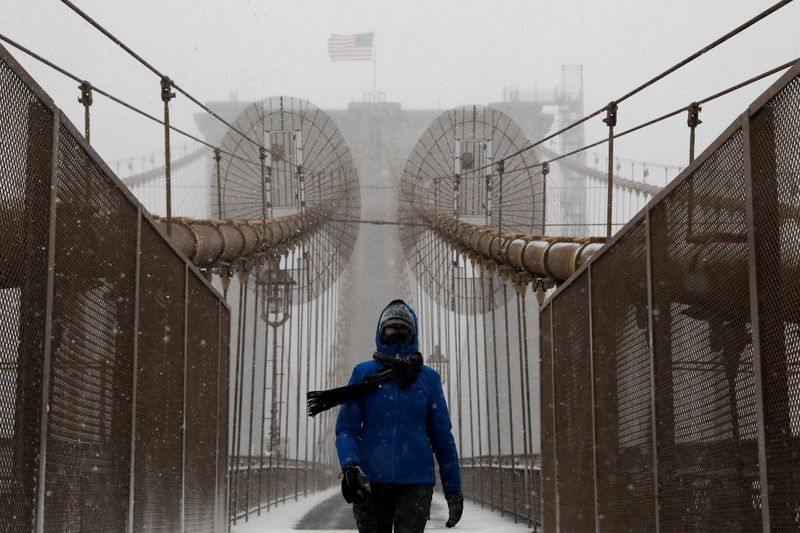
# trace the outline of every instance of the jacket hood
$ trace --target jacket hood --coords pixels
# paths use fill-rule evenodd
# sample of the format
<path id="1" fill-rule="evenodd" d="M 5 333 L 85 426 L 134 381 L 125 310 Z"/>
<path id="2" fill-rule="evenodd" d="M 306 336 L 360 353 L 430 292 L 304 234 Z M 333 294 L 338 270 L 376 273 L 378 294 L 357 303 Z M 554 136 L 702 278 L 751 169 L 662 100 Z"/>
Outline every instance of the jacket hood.
<path id="1" fill-rule="evenodd" d="M 376 330 L 375 340 L 377 350 L 387 355 L 409 355 L 419 351 L 418 342 L 418 324 L 416 315 L 414 311 L 407 303 L 400 299 L 396 299 L 389 303 L 380 314 Z M 411 343 L 397 347 L 396 345 L 388 346 L 382 344 L 380 333 L 382 325 L 391 320 L 398 320 L 404 322 L 410 322 L 413 330 L 413 339 Z"/>

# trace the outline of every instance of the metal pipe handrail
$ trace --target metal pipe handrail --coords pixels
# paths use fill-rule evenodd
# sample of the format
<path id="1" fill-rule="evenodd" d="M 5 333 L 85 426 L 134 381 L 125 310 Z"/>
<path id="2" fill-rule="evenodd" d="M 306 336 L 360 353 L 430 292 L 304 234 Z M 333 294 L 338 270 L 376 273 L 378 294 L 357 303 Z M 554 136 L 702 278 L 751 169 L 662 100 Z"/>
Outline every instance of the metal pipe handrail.
<path id="1" fill-rule="evenodd" d="M 301 213 L 271 218 L 264 221 L 260 219 L 231 220 L 197 219 L 186 217 L 173 218 L 171 242 L 199 268 L 233 264 L 242 261 L 246 262 L 259 254 L 268 253 L 279 256 L 298 243 L 308 238 L 328 222 L 335 209 L 328 203 L 307 208 Z M 166 219 L 155 216 L 153 221 L 166 233 Z"/>
<path id="2" fill-rule="evenodd" d="M 503 231 L 487 226 L 468 223 L 440 213 L 429 207 L 419 207 L 415 210 L 419 217 L 439 236 L 459 250 L 468 254 L 480 262 L 498 267 L 506 267 L 520 273 L 525 273 L 535 278 L 548 278 L 558 282 L 568 278 L 597 251 L 604 245 L 605 238 L 589 237 L 582 238 L 539 236 Z"/>

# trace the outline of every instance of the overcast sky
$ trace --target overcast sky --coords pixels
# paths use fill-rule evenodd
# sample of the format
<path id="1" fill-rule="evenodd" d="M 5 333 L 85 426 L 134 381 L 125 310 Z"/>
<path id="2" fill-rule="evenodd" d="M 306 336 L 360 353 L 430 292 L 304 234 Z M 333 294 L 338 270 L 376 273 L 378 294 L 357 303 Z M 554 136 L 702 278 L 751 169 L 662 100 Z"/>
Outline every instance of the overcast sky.
<path id="1" fill-rule="evenodd" d="M 406 108 L 442 108 L 501 100 L 503 86 L 550 87 L 557 83 L 561 64 L 584 64 L 585 111 L 594 110 L 705 45 L 775 2 L 771 0 L 501 0 L 487 1 L 459 0 L 252 0 L 74 0 L 81 7 L 139 53 L 203 101 L 227 99 L 236 90 L 241 100 L 254 100 L 280 94 L 304 97 L 323 108 L 342 108 L 372 86 L 370 62 L 330 63 L 326 47 L 329 34 L 376 31 L 378 84 L 388 100 L 400 102 Z M 158 80 L 57 0 L 6 0 L 0 15 L 0 31 L 95 84 L 157 115 L 161 112 Z M 800 55 L 800 3 L 795 2 L 619 108 L 619 127 L 626 128 L 702 97 Z M 138 118 L 97 96 L 93 111 L 93 142 L 102 155 L 112 159 L 159 149 L 161 141 L 159 127 Z M 618 152 L 626 157 L 685 165 L 685 116 L 679 116 L 668 125 L 619 144 Z M 83 118 L 74 83 L 12 51 L 79 127 Z M 701 146 L 709 143 L 768 82 L 704 108 L 699 136 Z M 180 96 L 174 103 L 174 123 L 195 133 L 193 106 Z M 587 141 L 604 135 L 599 118 L 587 127 Z"/>

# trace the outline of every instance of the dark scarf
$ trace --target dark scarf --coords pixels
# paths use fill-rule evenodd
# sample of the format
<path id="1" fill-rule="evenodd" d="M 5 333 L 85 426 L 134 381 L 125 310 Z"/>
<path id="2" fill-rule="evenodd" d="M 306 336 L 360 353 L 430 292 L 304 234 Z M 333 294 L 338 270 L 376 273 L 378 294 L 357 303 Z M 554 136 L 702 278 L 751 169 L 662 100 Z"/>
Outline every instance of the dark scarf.
<path id="1" fill-rule="evenodd" d="M 396 378 L 399 388 L 406 389 L 414 382 L 420 371 L 423 364 L 422 356 L 418 351 L 402 358 L 390 356 L 376 350 L 372 358 L 386 367 L 386 368 L 367 375 L 363 383 L 355 384 L 323 391 L 311 391 L 307 393 L 307 414 L 312 417 L 333 407 L 347 402 L 360 399 L 368 393 L 376 389 L 382 384 Z"/>

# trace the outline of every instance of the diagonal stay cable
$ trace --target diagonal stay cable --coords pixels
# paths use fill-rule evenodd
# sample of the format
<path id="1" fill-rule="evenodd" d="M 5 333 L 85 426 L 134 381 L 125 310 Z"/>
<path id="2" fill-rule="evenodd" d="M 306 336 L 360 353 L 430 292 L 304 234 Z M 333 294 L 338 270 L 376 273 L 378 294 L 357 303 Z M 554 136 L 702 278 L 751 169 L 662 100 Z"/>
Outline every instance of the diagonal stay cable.
<path id="1" fill-rule="evenodd" d="M 87 22 L 107 37 L 149 70 L 163 80 L 169 80 L 169 84 L 178 91 L 213 117 L 254 145 L 273 155 L 272 152 L 260 143 L 248 136 L 209 108 L 172 80 L 143 58 L 109 31 L 69 0 L 60 0 L 66 5 Z"/>
<path id="2" fill-rule="evenodd" d="M 796 58 L 771 69 L 725 89 L 695 102 L 698 104 L 702 104 L 712 101 L 783 70 L 784 70 L 800 62 L 800 58 Z M 609 138 L 605 137 L 600 140 L 544 161 L 522 167 L 515 167 L 506 173 L 510 174 L 541 167 L 546 164 L 555 162 L 608 142 Z M 674 110 L 625 130 L 615 133 L 612 138 L 616 139 L 635 132 L 670 118 L 688 110 L 692 104 Z"/>
<path id="3" fill-rule="evenodd" d="M 793 2 L 795 0 L 781 0 L 709 44 L 640 85 L 612 102 L 618 104 L 640 92 L 683 67 L 757 23 L 780 9 Z M 563 133 L 599 115 L 608 109 L 608 104 L 602 107 L 557 131 L 510 154 L 501 159 L 468 171 L 473 174 L 491 167 L 499 163 L 522 154 Z"/>
<path id="4" fill-rule="evenodd" d="M 43 64 L 78 83 L 82 83 L 86 81 L 80 77 L 47 59 L 3 34 L 0 34 L 0 41 L 3 41 Z M 164 121 L 123 100 L 104 90 L 90 84 L 93 91 L 98 93 L 112 101 L 150 120 L 163 126 Z M 177 127 L 170 125 L 169 129 L 211 149 L 218 149 L 217 147 Z M 254 165 L 258 163 L 221 149 L 219 153 L 223 153 L 229 156 Z"/>

